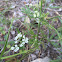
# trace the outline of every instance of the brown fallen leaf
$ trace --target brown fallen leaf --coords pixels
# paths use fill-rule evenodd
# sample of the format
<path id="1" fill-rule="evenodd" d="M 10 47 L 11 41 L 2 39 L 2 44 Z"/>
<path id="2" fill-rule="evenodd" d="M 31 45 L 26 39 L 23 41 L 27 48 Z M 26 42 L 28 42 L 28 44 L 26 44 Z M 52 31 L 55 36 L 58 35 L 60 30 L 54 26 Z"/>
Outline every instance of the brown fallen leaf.
<path id="1" fill-rule="evenodd" d="M 0 8 L 0 11 L 3 11 L 4 9 L 5 8 Z"/>
<path id="2" fill-rule="evenodd" d="M 26 4 L 25 0 L 23 3 Z"/>

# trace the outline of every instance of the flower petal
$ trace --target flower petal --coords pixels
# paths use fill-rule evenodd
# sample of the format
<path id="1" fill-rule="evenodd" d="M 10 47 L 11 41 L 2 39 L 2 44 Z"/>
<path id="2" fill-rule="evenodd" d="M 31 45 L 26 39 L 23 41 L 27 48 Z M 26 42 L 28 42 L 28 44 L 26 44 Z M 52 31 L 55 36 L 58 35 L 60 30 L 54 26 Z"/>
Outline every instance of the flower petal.
<path id="1" fill-rule="evenodd" d="M 11 50 L 14 50 L 15 47 L 11 47 Z"/>

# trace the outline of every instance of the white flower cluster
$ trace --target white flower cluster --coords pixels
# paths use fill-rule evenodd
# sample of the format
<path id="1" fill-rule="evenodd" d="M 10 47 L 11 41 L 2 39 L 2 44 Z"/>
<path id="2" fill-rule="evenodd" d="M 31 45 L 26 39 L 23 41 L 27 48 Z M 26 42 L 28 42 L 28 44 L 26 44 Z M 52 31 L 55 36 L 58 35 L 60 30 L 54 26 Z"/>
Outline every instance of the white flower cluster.
<path id="1" fill-rule="evenodd" d="M 28 43 L 28 39 L 27 36 L 26 38 L 24 34 L 23 37 L 22 41 L 23 41 L 20 45 L 21 48 L 25 43 Z"/>
<path id="2" fill-rule="evenodd" d="M 15 42 L 15 46 L 10 48 L 12 49 L 10 50 L 14 50 L 12 51 L 17 52 L 19 49 L 19 47 L 23 47 L 25 43 L 28 43 L 28 38 L 24 36 L 26 35 L 23 35 L 20 33 L 14 38 Z M 16 44 L 19 43 L 19 45 Z M 20 40 L 21 39 L 23 40 Z"/>
<path id="3" fill-rule="evenodd" d="M 16 41 L 23 36 L 22 35 L 20 32 L 15 38 L 14 40 Z"/>
<path id="4" fill-rule="evenodd" d="M 35 11 L 33 15 L 35 17 L 33 18 L 38 17 L 40 16 L 38 15 L 40 15 L 38 11 Z"/>
<path id="5" fill-rule="evenodd" d="M 11 51 L 12 49 L 15 53 L 16 52 L 20 49 L 19 48 L 16 44 L 15 47 L 11 47 Z"/>

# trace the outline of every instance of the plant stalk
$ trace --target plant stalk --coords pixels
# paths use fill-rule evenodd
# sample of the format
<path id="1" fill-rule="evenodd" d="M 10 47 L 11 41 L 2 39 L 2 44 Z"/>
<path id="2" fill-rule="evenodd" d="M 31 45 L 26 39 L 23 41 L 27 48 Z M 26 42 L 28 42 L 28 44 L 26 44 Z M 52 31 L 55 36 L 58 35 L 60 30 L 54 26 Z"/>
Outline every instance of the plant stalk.
<path id="1" fill-rule="evenodd" d="M 0 58 L 2 57 L 5 51 L 8 41 L 11 28 L 13 21 L 13 20 L 12 18 L 10 26 L 7 37 L 4 47 L 1 53 Z"/>
<path id="2" fill-rule="evenodd" d="M 37 40 L 38 42 L 38 37 L 40 30 L 40 29 L 41 17 L 38 24 L 38 31 L 37 36 Z M 43 0 L 41 0 L 41 4 L 40 11 L 40 17 L 42 13 L 42 4 Z"/>

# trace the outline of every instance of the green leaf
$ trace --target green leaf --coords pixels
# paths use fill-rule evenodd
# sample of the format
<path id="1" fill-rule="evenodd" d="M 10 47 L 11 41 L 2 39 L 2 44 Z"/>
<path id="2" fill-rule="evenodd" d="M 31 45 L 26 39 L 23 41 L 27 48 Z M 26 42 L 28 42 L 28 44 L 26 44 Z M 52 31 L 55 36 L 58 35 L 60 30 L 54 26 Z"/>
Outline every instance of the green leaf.
<path id="1" fill-rule="evenodd" d="M 4 31 L 1 32 L 4 36 L 6 32 Z"/>
<path id="2" fill-rule="evenodd" d="M 7 33 L 4 37 L 5 40 L 7 40 L 7 38 L 8 34 Z"/>
<path id="3" fill-rule="evenodd" d="M 12 46 L 8 45 L 7 44 L 7 48 L 10 48 Z"/>
<path id="4" fill-rule="evenodd" d="M 4 28 L 0 27 L 0 31 Z"/>

